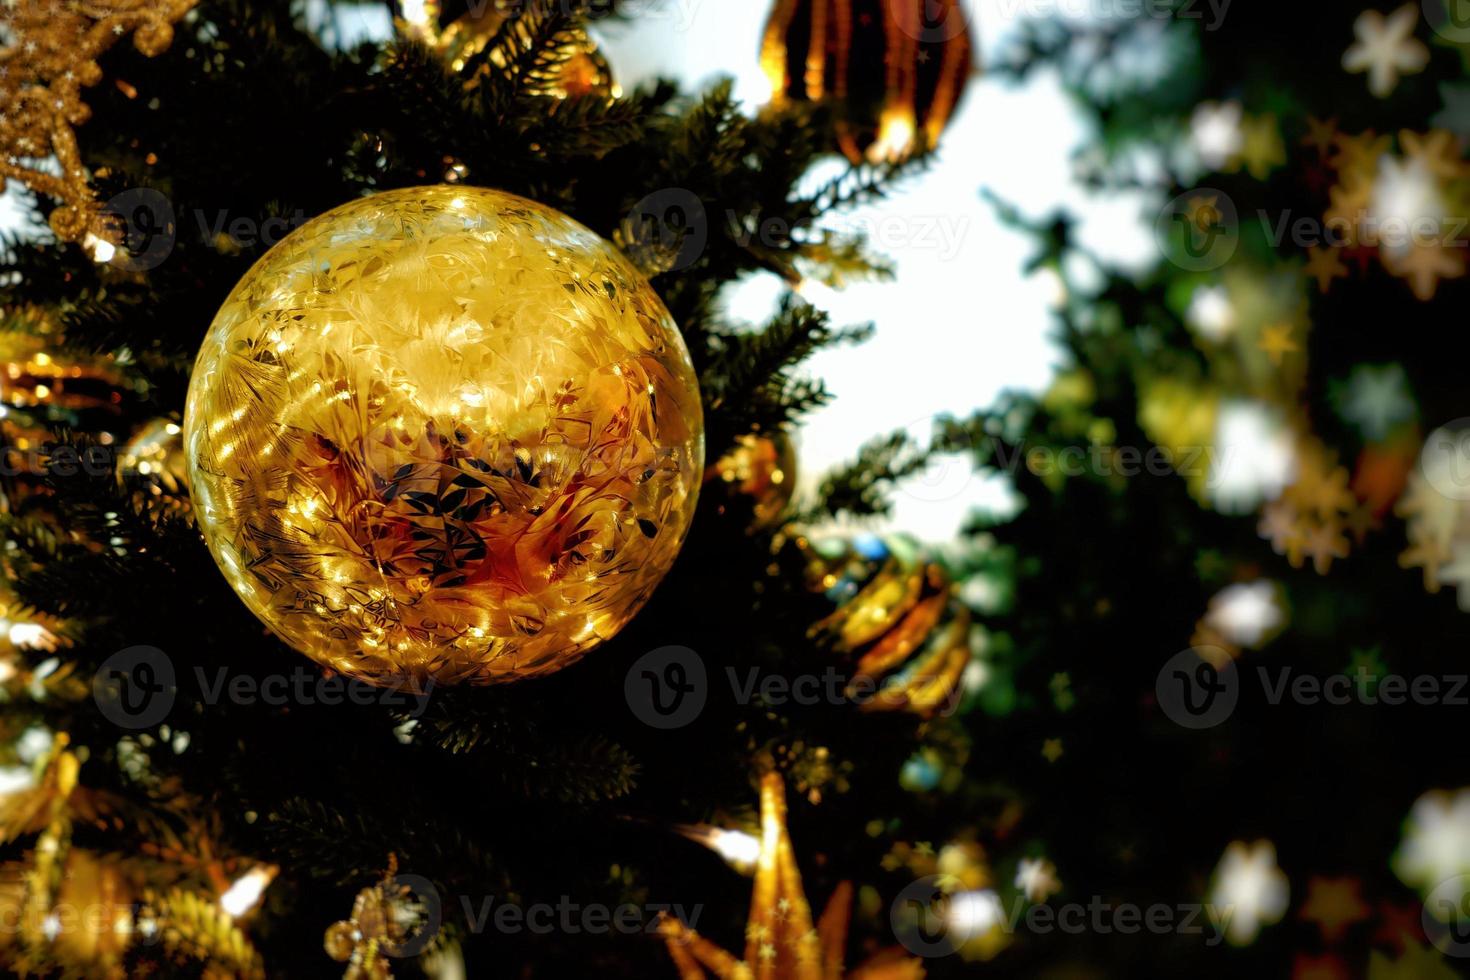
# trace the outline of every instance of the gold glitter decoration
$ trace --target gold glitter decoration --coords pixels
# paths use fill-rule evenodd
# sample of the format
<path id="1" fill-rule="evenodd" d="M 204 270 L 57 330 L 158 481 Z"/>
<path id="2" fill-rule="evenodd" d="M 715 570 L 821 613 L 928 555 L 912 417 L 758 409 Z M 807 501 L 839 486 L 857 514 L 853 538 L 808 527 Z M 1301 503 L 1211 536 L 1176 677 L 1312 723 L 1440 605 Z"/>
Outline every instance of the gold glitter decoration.
<path id="1" fill-rule="evenodd" d="M 130 30 L 135 47 L 145 56 L 153 57 L 167 49 L 173 39 L 173 24 L 196 4 L 192 0 L 6 0 L 2 19 L 9 43 L 0 50 L 0 191 L 9 177 L 62 202 L 49 218 L 51 229 L 62 241 L 81 242 L 90 234 L 107 237 L 80 155 L 73 127 L 86 121 L 91 113 L 80 97 L 81 88 L 96 84 L 103 76 L 96 59 Z M 54 156 L 61 169 L 59 176 L 41 167 L 38 162 Z"/>
<path id="2" fill-rule="evenodd" d="M 696 376 L 679 332 L 651 285 L 605 240 L 553 209 L 491 189 L 439 186 L 393 191 L 352 202 L 308 222 L 267 253 L 231 292 L 206 336 L 191 381 L 183 431 L 196 518 L 223 573 L 251 610 L 293 648 L 342 673 L 380 683 L 498 682 L 555 671 L 617 633 L 641 607 L 675 559 L 693 515 L 703 464 L 703 421 Z"/>

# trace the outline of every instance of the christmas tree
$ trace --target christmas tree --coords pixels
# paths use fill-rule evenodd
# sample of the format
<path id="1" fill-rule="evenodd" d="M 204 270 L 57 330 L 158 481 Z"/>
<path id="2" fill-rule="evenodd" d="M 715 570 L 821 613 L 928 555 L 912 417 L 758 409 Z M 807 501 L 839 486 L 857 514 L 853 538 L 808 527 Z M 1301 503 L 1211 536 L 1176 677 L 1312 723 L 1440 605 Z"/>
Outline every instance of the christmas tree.
<path id="1" fill-rule="evenodd" d="M 607 0 L 390 4 L 382 37 L 352 41 L 341 26 L 359 5 L 248 0 L 20 0 L 5 7 L 0 47 L 0 170 L 35 225 L 3 242 L 0 512 L 0 965 L 21 975 L 794 977 L 1458 976 L 1470 880 L 1470 781 L 1449 751 L 1470 688 L 1455 656 L 1467 607 L 1463 396 L 1450 321 L 1465 275 L 1469 42 L 1455 3 L 1299 10 L 1181 0 L 1027 19 L 977 81 L 975 9 L 959 2 L 775 0 L 759 51 L 770 103 L 742 106 L 729 83 L 624 87 L 594 37 L 605 27 L 636 33 L 645 5 Z M 923 178 L 967 89 L 1058 76 L 1089 129 L 1074 172 L 1097 197 L 1136 198 L 1153 244 L 1146 262 L 1118 263 L 1067 209 L 1029 211 L 996 186 L 974 190 L 1035 245 L 1025 273 L 1052 281 L 1061 364 L 1052 383 L 914 436 L 897 417 L 847 464 L 797 494 L 795 430 L 830 394 L 803 366 L 816 352 L 870 336 L 822 311 L 824 292 L 891 273 L 882 249 L 831 220 Z M 955 541 L 874 532 L 912 478 L 951 460 L 1013 487 L 1015 507 L 975 514 Z M 766 323 L 739 323 L 724 301 L 732 284 L 774 274 L 787 292 Z M 959 337 L 932 357 L 986 358 L 984 345 Z"/>

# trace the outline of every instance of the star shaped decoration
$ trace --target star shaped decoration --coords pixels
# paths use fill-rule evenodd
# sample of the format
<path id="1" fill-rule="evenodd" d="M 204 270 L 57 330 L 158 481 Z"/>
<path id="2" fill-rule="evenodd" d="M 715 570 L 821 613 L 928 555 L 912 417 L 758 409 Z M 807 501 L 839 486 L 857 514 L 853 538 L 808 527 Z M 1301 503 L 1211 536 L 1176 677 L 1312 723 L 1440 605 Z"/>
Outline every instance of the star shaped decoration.
<path id="1" fill-rule="evenodd" d="M 1338 525 L 1327 523 L 1323 523 L 1311 529 L 1306 535 L 1302 550 L 1304 556 L 1312 559 L 1315 571 L 1320 575 L 1328 575 L 1333 559 L 1345 559 L 1349 553 L 1349 542 Z"/>
<path id="2" fill-rule="evenodd" d="M 1422 935 L 1422 908 L 1413 904 L 1400 905 L 1387 902 L 1380 902 L 1378 910 L 1378 927 L 1375 931 L 1373 941 L 1376 945 L 1389 945 L 1404 951 L 1418 937 Z"/>
<path id="3" fill-rule="evenodd" d="M 1324 941 L 1331 946 L 1339 943 L 1353 925 L 1368 920 L 1371 910 L 1362 899 L 1360 882 L 1353 878 L 1329 878 L 1315 875 L 1309 882 L 1309 894 L 1300 914 L 1304 921 L 1315 923 L 1320 928 Z"/>
<path id="4" fill-rule="evenodd" d="M 1414 419 L 1417 414 L 1417 407 L 1409 388 L 1408 378 L 1401 365 L 1361 365 L 1355 368 L 1346 382 L 1332 386 L 1331 396 L 1343 418 L 1355 425 L 1369 442 L 1380 442 L 1386 439 L 1395 428 Z"/>
<path id="5" fill-rule="evenodd" d="M 1353 74 L 1367 73 L 1370 93 L 1379 98 L 1385 98 L 1393 93 L 1402 75 L 1416 74 L 1428 66 L 1429 49 L 1413 36 L 1421 15 L 1420 5 L 1410 3 L 1398 9 L 1388 16 L 1374 10 L 1366 10 L 1355 20 L 1354 31 L 1357 39 L 1341 59 L 1344 69 Z"/>
<path id="6" fill-rule="evenodd" d="M 1423 303 L 1433 300 L 1442 281 L 1457 279 L 1465 275 L 1466 263 L 1463 249 L 1439 243 L 1430 243 L 1414 247 L 1401 257 L 1383 256 L 1385 265 L 1392 274 L 1407 281 L 1415 297 Z"/>
<path id="7" fill-rule="evenodd" d="M 1243 145 L 1240 156 L 1245 170 L 1256 180 L 1266 180 L 1272 171 L 1286 163 L 1286 151 L 1277 117 L 1272 114 L 1258 116 L 1248 116 L 1242 124 Z"/>
<path id="8" fill-rule="evenodd" d="M 1035 903 L 1043 903 L 1062 889 L 1062 884 L 1057 877 L 1055 864 L 1044 858 L 1034 859 L 1024 858 L 1020 860 L 1014 885 L 1024 893 L 1028 901 Z"/>
<path id="9" fill-rule="evenodd" d="M 1335 117 L 1325 120 L 1320 120 L 1310 114 L 1307 118 L 1308 133 L 1302 140 L 1302 145 L 1316 149 L 1321 156 L 1326 157 L 1331 155 L 1337 143 L 1338 135 L 1338 121 Z"/>
<path id="10" fill-rule="evenodd" d="M 1225 930 L 1227 940 L 1234 946 L 1245 946 L 1254 942 L 1262 927 L 1280 922 L 1289 904 L 1289 884 L 1286 874 L 1279 868 L 1274 844 L 1264 840 L 1250 844 L 1240 841 L 1232 842 L 1227 848 L 1215 873 L 1208 901 L 1221 908 L 1234 908 Z"/>
<path id="11" fill-rule="evenodd" d="M 1339 171 L 1356 173 L 1371 179 L 1381 158 L 1391 150 L 1392 138 L 1387 135 L 1380 136 L 1371 128 L 1355 135 L 1339 134 L 1336 141 L 1336 152 L 1330 160 Z"/>
<path id="12" fill-rule="evenodd" d="M 1445 547 L 1433 539 L 1427 539 L 1415 542 L 1399 556 L 1398 562 L 1401 568 L 1408 569 L 1419 568 L 1423 570 L 1425 590 L 1432 595 L 1438 593 L 1441 587 L 1440 570 L 1450 557 Z"/>
<path id="13" fill-rule="evenodd" d="M 1384 954 L 1374 949 L 1370 955 L 1368 980 L 1458 980 L 1459 974 L 1449 967 L 1439 953 L 1431 947 L 1423 946 L 1416 942 L 1406 942 L 1403 953 L 1397 960 L 1391 960 Z"/>
<path id="14" fill-rule="evenodd" d="M 1294 327 L 1289 323 L 1281 323 L 1264 328 L 1258 343 L 1259 349 L 1267 355 L 1275 366 L 1281 367 L 1287 354 L 1300 352 L 1299 344 L 1293 339 Z"/>
<path id="15" fill-rule="evenodd" d="M 1306 536 L 1302 529 L 1296 510 L 1287 502 L 1279 500 L 1269 504 L 1264 508 L 1258 530 L 1259 535 L 1270 543 L 1275 553 L 1285 556 L 1293 567 L 1300 567 L 1304 560 L 1304 551 Z"/>
<path id="16" fill-rule="evenodd" d="M 1466 165 L 1462 158 L 1459 144 L 1454 134 L 1444 129 L 1435 129 L 1422 134 L 1406 129 L 1401 132 L 1399 138 L 1403 153 L 1410 161 L 1422 164 L 1429 173 L 1446 180 L 1454 180 L 1466 175 Z"/>
<path id="17" fill-rule="evenodd" d="M 1448 563 L 1438 570 L 1440 581 L 1454 586 L 1457 590 L 1457 602 L 1461 611 L 1470 612 L 1470 544 L 1455 544 Z"/>
<path id="18" fill-rule="evenodd" d="M 816 924 L 804 891 L 788 831 L 784 781 L 779 773 L 765 773 L 760 782 L 761 841 L 743 956 L 739 958 L 714 944 L 679 919 L 665 915 L 657 925 L 675 967 L 683 980 L 698 980 L 705 977 L 774 980 L 841 980 L 845 978 L 890 978 L 894 980 L 920 980 L 924 973 L 921 963 L 893 949 L 881 951 L 849 972 L 844 961 L 853 892 L 850 882 L 839 883 Z"/>
<path id="19" fill-rule="evenodd" d="M 1320 292 L 1324 294 L 1329 291 L 1332 283 L 1338 279 L 1347 279 L 1349 274 L 1338 247 L 1311 246 L 1309 252 L 1309 258 L 1304 270 L 1305 275 L 1316 280 Z"/>
<path id="20" fill-rule="evenodd" d="M 1244 145 L 1242 126 L 1243 112 L 1241 104 L 1237 102 L 1203 103 L 1196 108 L 1190 121 L 1190 142 L 1203 164 L 1213 170 L 1222 170 L 1238 157 Z"/>
<path id="21" fill-rule="evenodd" d="M 86 243 L 96 256 L 96 243 L 115 233 L 104 218 L 85 170 L 74 129 L 91 115 L 81 96 L 81 89 L 96 84 L 103 75 L 98 59 L 131 29 L 135 48 L 145 56 L 154 57 L 170 46 L 174 23 L 192 8 L 196 0 L 112 0 L 106 3 L 26 3 L 5 17 L 6 30 L 0 44 L 0 61 L 19 69 L 17 80 L 21 94 L 11 99 L 4 131 L 0 133 L 0 184 L 8 177 L 60 203 L 47 218 L 52 231 L 62 241 Z M 58 167 L 38 167 L 25 158 L 53 158 Z"/>

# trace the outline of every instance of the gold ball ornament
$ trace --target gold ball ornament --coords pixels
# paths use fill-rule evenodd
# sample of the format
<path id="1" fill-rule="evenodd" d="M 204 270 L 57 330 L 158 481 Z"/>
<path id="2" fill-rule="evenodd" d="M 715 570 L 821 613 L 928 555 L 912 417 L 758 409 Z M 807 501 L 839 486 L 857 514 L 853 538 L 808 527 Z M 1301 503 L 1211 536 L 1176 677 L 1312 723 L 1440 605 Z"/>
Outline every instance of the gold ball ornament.
<path id="1" fill-rule="evenodd" d="M 748 434 L 740 437 L 733 448 L 720 458 L 713 468 L 712 477 L 717 477 L 733 491 L 752 501 L 754 522 L 752 530 L 766 529 L 778 523 L 787 510 L 795 491 L 797 458 L 792 438 L 783 430 L 778 430 L 770 435 Z"/>
<path id="2" fill-rule="evenodd" d="M 117 476 L 121 485 L 132 492 L 135 500 L 152 511 L 178 516 L 187 514 L 190 510 L 187 486 L 187 459 L 184 451 L 181 425 L 173 419 L 160 417 L 148 421 L 131 436 L 117 456 Z"/>
<path id="3" fill-rule="evenodd" d="M 436 186 L 393 191 L 354 201 L 307 222 L 264 255 L 231 292 L 207 333 L 191 379 L 183 430 L 196 518 L 222 572 L 250 609 L 285 642 L 334 671 L 378 683 L 493 683 L 556 671 L 617 633 L 641 607 L 673 562 L 691 522 L 703 467 L 703 419 L 696 377 L 680 333 L 652 287 L 609 243 L 561 213 L 510 194 L 479 188 Z"/>
<path id="4" fill-rule="evenodd" d="M 937 145 L 974 73 L 972 32 L 965 6 L 958 0 L 850 0 L 834 5 L 824 0 L 775 0 L 762 34 L 760 61 L 777 104 L 831 100 L 838 106 L 836 143 L 853 164 L 903 159 L 922 144 Z"/>

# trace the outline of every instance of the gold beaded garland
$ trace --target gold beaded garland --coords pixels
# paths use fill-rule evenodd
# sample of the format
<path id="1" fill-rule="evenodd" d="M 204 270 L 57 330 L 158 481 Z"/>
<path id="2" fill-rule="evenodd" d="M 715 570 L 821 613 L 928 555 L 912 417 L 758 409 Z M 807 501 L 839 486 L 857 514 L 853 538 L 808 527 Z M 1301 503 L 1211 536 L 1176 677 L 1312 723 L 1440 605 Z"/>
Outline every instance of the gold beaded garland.
<path id="1" fill-rule="evenodd" d="M 197 520 L 222 571 L 252 612 L 294 648 L 342 673 L 380 683 L 494 682 L 554 671 L 614 635 L 641 607 L 675 558 L 692 517 L 703 467 L 703 423 L 697 381 L 683 340 L 655 291 L 610 244 L 553 209 L 494 190 L 439 185 L 389 192 L 352 202 L 308 222 L 268 252 L 231 292 L 205 338 L 190 385 L 184 435 Z"/>

